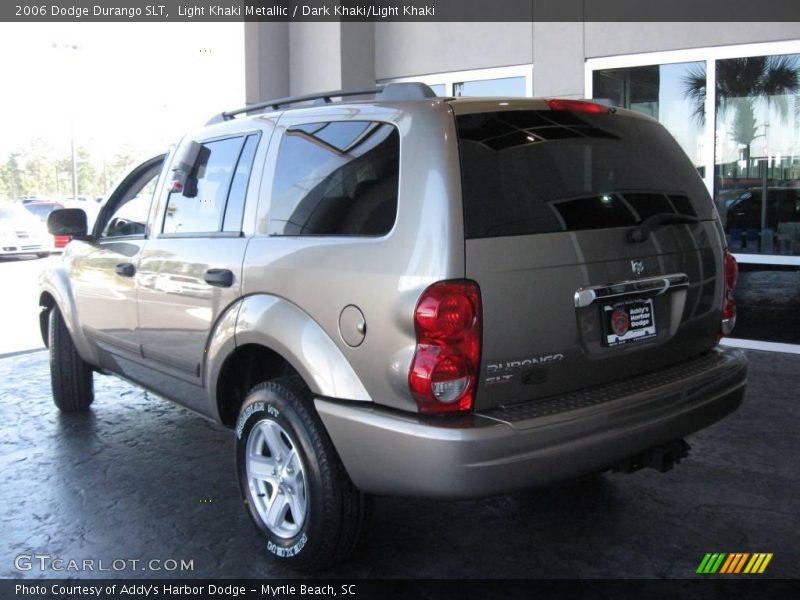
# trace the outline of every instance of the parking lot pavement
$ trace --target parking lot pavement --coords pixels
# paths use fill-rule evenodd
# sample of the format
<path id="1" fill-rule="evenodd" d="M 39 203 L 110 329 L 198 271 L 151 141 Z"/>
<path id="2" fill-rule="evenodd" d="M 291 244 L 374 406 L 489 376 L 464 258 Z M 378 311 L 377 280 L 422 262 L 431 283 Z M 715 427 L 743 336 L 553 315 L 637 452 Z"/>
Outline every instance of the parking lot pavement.
<path id="1" fill-rule="evenodd" d="M 630 475 L 608 474 L 599 478 L 483 500 L 451 502 L 388 498 L 376 498 L 360 549 L 350 562 L 325 575 L 347 577 L 482 578 L 580 577 L 593 578 L 692 577 L 706 552 L 771 552 L 775 555 L 763 577 L 799 577 L 798 524 L 800 520 L 800 403 L 800 356 L 750 352 L 750 381 L 745 404 L 735 415 L 689 439 L 694 451 L 683 464 L 665 475 L 650 471 Z M 109 377 L 96 376 L 96 401 L 88 415 L 60 415 L 51 403 L 46 352 L 0 359 L 0 499 L 4 508 L 0 515 L 0 577 L 116 576 L 185 577 L 290 577 L 293 573 L 274 569 L 264 559 L 264 548 L 240 505 L 233 469 L 233 446 L 230 432 L 170 403 Z M 116 559 L 193 561 L 193 571 L 158 572 L 135 570 L 81 573 L 15 569 L 16 556 L 43 553 L 55 558 L 104 560 L 107 568 Z"/>

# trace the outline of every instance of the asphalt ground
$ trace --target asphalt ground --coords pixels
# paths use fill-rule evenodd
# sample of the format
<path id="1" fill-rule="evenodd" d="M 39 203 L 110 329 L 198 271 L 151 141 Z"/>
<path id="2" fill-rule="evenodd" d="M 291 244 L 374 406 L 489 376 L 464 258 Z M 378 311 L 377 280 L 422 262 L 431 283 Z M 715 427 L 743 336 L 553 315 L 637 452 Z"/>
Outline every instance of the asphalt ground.
<path id="1" fill-rule="evenodd" d="M 669 473 L 606 474 L 596 478 L 481 500 L 451 502 L 376 497 L 359 549 L 349 562 L 321 576 L 349 578 L 691 578 L 707 552 L 767 552 L 775 555 L 761 579 L 800 577 L 799 527 L 800 519 L 800 402 L 800 355 L 750 352 L 750 378 L 745 403 L 734 415 L 688 439 L 693 449 L 689 457 Z M 96 400 L 88 414 L 60 415 L 51 401 L 47 355 L 42 351 L 0 359 L 0 542 L 0 578 L 111 577 L 271 578 L 296 576 L 267 562 L 264 545 L 241 506 L 233 467 L 233 437 L 230 431 L 113 377 L 96 376 Z M 37 554 L 66 560 L 94 560 L 95 570 L 65 572 L 19 562 L 18 557 Z M 117 559 L 141 561 L 133 567 L 103 572 L 97 570 L 100 559 L 108 566 Z M 165 571 L 169 561 L 191 561 L 193 569 Z M 161 570 L 141 568 L 154 559 Z"/>

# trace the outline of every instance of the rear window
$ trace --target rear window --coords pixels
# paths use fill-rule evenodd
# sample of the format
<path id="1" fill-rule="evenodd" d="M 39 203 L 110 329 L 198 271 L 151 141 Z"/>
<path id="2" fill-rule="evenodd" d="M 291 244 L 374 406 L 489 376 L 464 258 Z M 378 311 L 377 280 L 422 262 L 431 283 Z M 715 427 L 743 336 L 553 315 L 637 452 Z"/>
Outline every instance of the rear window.
<path id="1" fill-rule="evenodd" d="M 463 115 L 457 117 L 461 166 L 466 238 L 478 238 L 631 226 L 654 214 L 667 212 L 691 215 L 703 220 L 713 218 L 713 204 L 693 165 L 667 131 L 655 122 L 613 114 L 586 115 L 560 111 L 506 111 Z"/>

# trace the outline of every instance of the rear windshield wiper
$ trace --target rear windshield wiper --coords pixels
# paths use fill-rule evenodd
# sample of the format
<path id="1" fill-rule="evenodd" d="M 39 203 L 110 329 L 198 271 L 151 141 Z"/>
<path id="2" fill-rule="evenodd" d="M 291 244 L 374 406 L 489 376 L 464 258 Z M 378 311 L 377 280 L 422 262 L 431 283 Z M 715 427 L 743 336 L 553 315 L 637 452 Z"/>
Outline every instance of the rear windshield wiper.
<path id="1" fill-rule="evenodd" d="M 691 215 L 672 213 L 657 213 L 645 219 L 638 225 L 629 230 L 627 234 L 627 240 L 632 243 L 640 243 L 646 241 L 653 230 L 664 225 L 673 224 L 685 224 L 696 223 L 701 220 L 696 217 Z"/>

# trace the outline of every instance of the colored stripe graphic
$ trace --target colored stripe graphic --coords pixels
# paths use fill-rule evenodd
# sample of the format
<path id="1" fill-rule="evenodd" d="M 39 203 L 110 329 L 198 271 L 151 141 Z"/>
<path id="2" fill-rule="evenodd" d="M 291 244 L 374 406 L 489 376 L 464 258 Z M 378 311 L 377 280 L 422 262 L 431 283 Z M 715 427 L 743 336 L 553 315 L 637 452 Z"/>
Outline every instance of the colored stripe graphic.
<path id="1" fill-rule="evenodd" d="M 707 553 L 696 572 L 704 574 L 712 574 L 716 573 L 726 556 L 726 553 Z"/>
<path id="2" fill-rule="evenodd" d="M 720 570 L 720 573 L 728 573 L 730 567 L 732 563 L 736 562 L 739 558 L 739 554 L 729 554 L 728 557 L 723 564 Z"/>
<path id="3" fill-rule="evenodd" d="M 730 574 L 738 572 L 741 568 L 749 555 L 748 553 L 733 553 L 728 555 L 728 558 L 723 565 L 719 572 L 722 574 Z"/>
<path id="4" fill-rule="evenodd" d="M 706 553 L 696 571 L 699 574 L 759 574 L 764 573 L 769 563 L 772 559 L 774 553 Z"/>
<path id="5" fill-rule="evenodd" d="M 747 559 L 750 555 L 749 553 L 744 553 L 735 568 L 734 573 L 740 573 Z"/>
<path id="6" fill-rule="evenodd" d="M 759 574 L 764 572 L 767 566 L 773 557 L 773 553 L 758 553 L 754 554 L 744 571 L 744 573 Z"/>
<path id="7" fill-rule="evenodd" d="M 706 573 L 705 569 L 712 555 L 710 553 L 706 553 L 698 568 L 697 569 L 696 573 Z"/>

